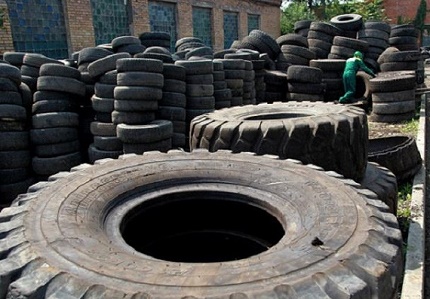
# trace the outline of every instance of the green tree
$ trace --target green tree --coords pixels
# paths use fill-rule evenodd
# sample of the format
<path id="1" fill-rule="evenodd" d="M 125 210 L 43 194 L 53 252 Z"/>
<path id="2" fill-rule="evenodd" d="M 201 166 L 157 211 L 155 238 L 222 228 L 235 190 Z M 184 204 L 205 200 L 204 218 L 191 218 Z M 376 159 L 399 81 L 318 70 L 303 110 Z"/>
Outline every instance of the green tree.
<path id="1" fill-rule="evenodd" d="M 306 2 L 302 1 L 303 2 L 297 1 L 299 2 L 294 2 L 290 4 L 282 11 L 281 18 L 281 34 L 294 33 L 294 26 L 295 22 L 302 20 L 312 20 L 316 19 L 314 14 L 307 6 Z"/>

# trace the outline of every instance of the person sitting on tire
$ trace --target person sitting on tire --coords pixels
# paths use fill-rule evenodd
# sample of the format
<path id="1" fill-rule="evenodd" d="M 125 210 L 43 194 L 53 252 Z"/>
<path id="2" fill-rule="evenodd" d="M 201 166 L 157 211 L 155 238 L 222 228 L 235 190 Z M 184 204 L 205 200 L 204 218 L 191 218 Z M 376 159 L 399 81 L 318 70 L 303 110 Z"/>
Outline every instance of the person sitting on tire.
<path id="1" fill-rule="evenodd" d="M 366 66 L 363 60 L 363 54 L 359 51 L 354 52 L 354 56 L 346 60 L 346 62 L 343 74 L 343 82 L 345 93 L 339 100 L 339 103 L 343 104 L 352 103 L 354 99 L 354 97 L 356 90 L 356 74 L 360 69 L 367 73 L 373 77 L 376 76 L 372 70 Z"/>

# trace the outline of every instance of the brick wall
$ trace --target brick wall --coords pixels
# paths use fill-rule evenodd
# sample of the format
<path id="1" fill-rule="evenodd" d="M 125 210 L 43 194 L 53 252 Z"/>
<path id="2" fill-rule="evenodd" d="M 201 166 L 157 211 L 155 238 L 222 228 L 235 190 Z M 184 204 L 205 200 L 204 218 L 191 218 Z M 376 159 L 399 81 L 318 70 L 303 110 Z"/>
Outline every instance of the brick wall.
<path id="1" fill-rule="evenodd" d="M 384 4 L 385 12 L 389 19 L 390 19 L 390 23 L 396 24 L 400 15 L 404 21 L 409 21 L 414 19 L 421 1 L 419 0 L 407 0 L 409 1 L 401 0 L 384 0 Z M 430 15 L 428 12 L 424 23 L 430 24 Z M 427 9 L 430 9 L 430 0 L 427 0 Z"/>
<path id="2" fill-rule="evenodd" d="M 247 14 L 255 14 L 260 16 L 261 29 L 276 39 L 280 34 L 280 10 L 281 0 L 264 0 L 260 1 L 238 0 L 208 0 L 204 1 L 190 0 L 165 0 L 163 2 L 176 3 L 178 16 L 177 19 L 177 39 L 193 35 L 192 12 L 192 6 L 208 7 L 212 9 L 213 25 L 213 46 L 214 50 L 220 50 L 224 48 L 223 23 L 223 11 L 233 11 L 239 13 L 239 37 L 240 39 L 246 36 L 248 27 L 247 20 Z M 63 0 L 64 8 L 65 22 L 68 33 L 68 44 L 70 54 L 83 48 L 95 46 L 95 40 L 91 4 L 90 0 Z M 133 13 L 132 22 L 130 26 L 130 32 L 137 37 L 140 33 L 150 31 L 150 27 L 148 13 L 148 0 L 129 0 L 131 5 L 131 9 Z M 10 29 L 6 20 L 4 29 L 0 29 L 0 53 L 9 50 L 13 50 L 13 46 Z M 0 0 L 0 6 L 6 6 L 5 0 Z"/>
<path id="3" fill-rule="evenodd" d="M 68 31 L 68 35 L 69 51 L 72 53 L 81 50 L 82 48 L 95 46 L 95 40 L 92 13 L 90 0 L 64 0 L 64 11 L 66 27 Z"/>
<path id="4" fill-rule="evenodd" d="M 0 54 L 2 54 L 9 51 L 14 51 L 13 41 L 12 36 L 10 24 L 8 14 L 7 5 L 5 1 L 4 0 L 0 0 L 0 11 L 3 11 L 4 13 L 3 21 L 3 25 L 0 29 Z"/>

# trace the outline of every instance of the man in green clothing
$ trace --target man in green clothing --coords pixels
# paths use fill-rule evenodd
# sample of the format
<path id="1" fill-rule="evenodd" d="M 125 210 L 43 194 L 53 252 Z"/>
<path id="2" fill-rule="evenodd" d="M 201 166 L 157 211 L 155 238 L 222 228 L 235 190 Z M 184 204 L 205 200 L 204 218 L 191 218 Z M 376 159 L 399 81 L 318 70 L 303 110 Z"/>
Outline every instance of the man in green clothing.
<path id="1" fill-rule="evenodd" d="M 339 99 L 339 103 L 345 104 L 353 102 L 356 89 L 356 74 L 360 69 L 364 71 L 373 77 L 376 77 L 373 71 L 367 67 L 363 61 L 363 56 L 360 51 L 356 51 L 353 57 L 346 60 L 345 68 L 343 74 L 343 83 L 345 91 L 345 94 Z"/>

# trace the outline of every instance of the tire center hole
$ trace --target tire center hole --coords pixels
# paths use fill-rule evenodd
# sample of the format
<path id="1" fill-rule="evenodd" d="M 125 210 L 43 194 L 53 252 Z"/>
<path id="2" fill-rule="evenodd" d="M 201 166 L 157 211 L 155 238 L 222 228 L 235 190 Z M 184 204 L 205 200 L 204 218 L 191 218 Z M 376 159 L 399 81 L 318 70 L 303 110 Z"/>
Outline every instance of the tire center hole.
<path id="1" fill-rule="evenodd" d="M 257 115 L 244 118 L 246 120 L 262 120 L 281 119 L 285 119 L 294 118 L 307 117 L 311 115 L 309 114 L 289 113 L 281 113 L 277 112 L 279 113 L 268 113 L 264 114 L 264 113 Z"/>
<path id="2" fill-rule="evenodd" d="M 195 191 L 166 195 L 144 202 L 127 213 L 121 223 L 121 233 L 126 243 L 137 251 L 155 258 L 175 262 L 187 262 L 206 263 L 239 260 L 264 252 L 276 244 L 283 236 L 285 232 L 283 226 L 275 216 L 256 204 L 254 200 L 245 196 L 223 192 L 203 191 Z"/>

